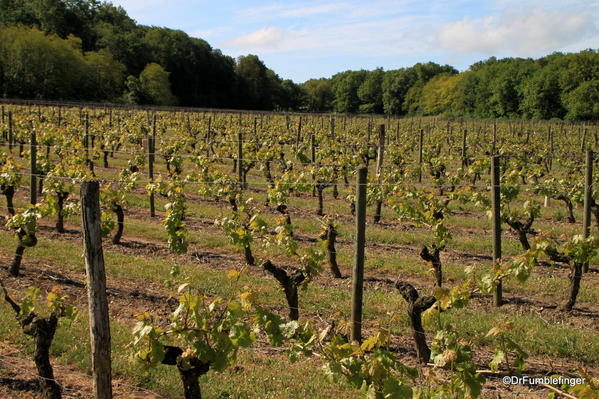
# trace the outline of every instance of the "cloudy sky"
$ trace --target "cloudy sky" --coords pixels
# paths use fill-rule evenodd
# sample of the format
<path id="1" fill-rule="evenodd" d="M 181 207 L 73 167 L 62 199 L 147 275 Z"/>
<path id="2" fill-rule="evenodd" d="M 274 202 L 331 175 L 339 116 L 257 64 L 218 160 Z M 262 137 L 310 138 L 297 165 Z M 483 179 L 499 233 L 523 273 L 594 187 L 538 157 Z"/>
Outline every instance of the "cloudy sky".
<path id="1" fill-rule="evenodd" d="M 556 51 L 573 51 L 599 47 L 599 1 L 557 0 L 353 0 L 307 1 L 233 0 L 225 1 L 189 0 L 111 0 L 113 4 L 123 6 L 138 23 L 180 29 L 195 37 L 202 38 L 226 54 L 233 56 L 256 54 L 281 77 L 301 82 L 311 78 L 328 77 L 337 72 L 352 69 L 371 69 L 382 67 L 387 70 L 429 61 L 452 65 L 461 70 L 467 69 L 472 63 L 492 56 L 537 57 Z"/>

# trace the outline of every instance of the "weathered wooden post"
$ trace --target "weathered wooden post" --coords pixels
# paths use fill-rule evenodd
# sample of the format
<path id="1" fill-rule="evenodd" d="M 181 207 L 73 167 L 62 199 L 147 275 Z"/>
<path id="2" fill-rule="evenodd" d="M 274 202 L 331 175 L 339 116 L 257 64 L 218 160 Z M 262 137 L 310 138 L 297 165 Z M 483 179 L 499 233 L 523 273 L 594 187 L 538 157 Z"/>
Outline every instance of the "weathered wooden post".
<path id="1" fill-rule="evenodd" d="M 351 325 L 351 340 L 361 342 L 362 337 L 361 335 L 363 300 L 364 261 L 365 253 L 365 235 L 366 213 L 366 193 L 367 175 L 368 169 L 362 166 L 358 171 L 358 178 L 356 190 L 357 199 L 356 220 L 355 255 L 353 272 L 352 277 L 352 302 Z"/>
<path id="2" fill-rule="evenodd" d="M 500 202 L 500 173 L 499 156 L 493 156 L 491 172 L 492 176 L 492 217 L 493 223 L 492 227 L 493 241 L 493 267 L 496 268 L 500 266 L 502 254 L 501 253 L 501 225 Z M 494 303 L 497 307 L 502 305 L 502 283 L 499 279 L 494 291 Z"/>
<path id="3" fill-rule="evenodd" d="M 12 111 L 8 111 L 8 137 L 9 151 L 13 152 L 12 151 L 13 144 L 14 140 L 13 133 L 13 118 Z"/>
<path id="4" fill-rule="evenodd" d="M 422 183 L 423 155 L 423 148 L 424 134 L 424 130 L 420 128 L 419 137 L 419 149 L 418 147 L 419 153 L 418 162 L 419 166 L 418 177 L 418 183 Z"/>
<path id="5" fill-rule="evenodd" d="M 238 133 L 238 153 L 237 162 L 238 176 L 240 187 L 244 188 L 243 187 L 243 166 L 242 168 L 243 162 L 243 135 L 240 131 L 240 133 Z"/>
<path id="6" fill-rule="evenodd" d="M 382 184 L 382 168 L 384 159 L 385 141 L 385 125 L 381 124 L 379 127 L 378 141 L 376 170 L 377 178 L 377 182 L 379 185 Z M 373 220 L 375 224 L 381 220 L 382 200 L 381 199 L 375 201 L 375 212 Z"/>
<path id="7" fill-rule="evenodd" d="M 467 129 L 465 128 L 463 129 L 462 142 L 462 155 L 461 153 L 462 159 L 462 170 L 463 170 L 468 166 L 467 153 Z"/>
<path id="8" fill-rule="evenodd" d="M 296 141 L 296 147 L 299 147 L 301 140 L 302 122 L 302 118 L 303 117 L 299 116 L 297 132 Z"/>
<path id="9" fill-rule="evenodd" d="M 155 150 L 156 126 L 156 115 L 154 115 L 153 122 L 153 127 L 152 134 L 148 136 L 147 140 L 148 162 L 148 171 L 150 182 L 154 182 L 154 172 Z M 150 209 L 150 215 L 152 218 L 156 216 L 155 211 L 155 198 L 154 193 L 152 190 L 149 195 Z"/>
<path id="10" fill-rule="evenodd" d="M 335 119 L 332 115 L 330 121 L 330 134 L 331 140 L 335 140 Z"/>
<path id="11" fill-rule="evenodd" d="M 37 144 L 36 131 L 32 126 L 31 130 L 30 143 L 30 201 L 31 205 L 35 205 L 37 202 Z"/>
<path id="12" fill-rule="evenodd" d="M 96 181 L 87 181 L 82 184 L 81 193 L 83 238 L 87 281 L 89 316 L 90 336 L 92 360 L 92 370 L 95 399 L 112 399 L 111 373 L 111 340 L 109 322 L 108 304 L 106 294 L 106 281 L 101 236 L 101 217 L 99 201 L 100 184 Z"/>
<path id="13" fill-rule="evenodd" d="M 592 184 L 593 164 L 594 154 L 592 150 L 586 151 L 586 165 L 585 182 L 584 203 L 583 226 L 583 237 L 588 238 L 590 234 L 591 212 L 591 205 L 593 200 L 592 195 Z M 583 266 L 583 272 L 588 272 L 589 268 L 589 264 L 587 261 Z"/>

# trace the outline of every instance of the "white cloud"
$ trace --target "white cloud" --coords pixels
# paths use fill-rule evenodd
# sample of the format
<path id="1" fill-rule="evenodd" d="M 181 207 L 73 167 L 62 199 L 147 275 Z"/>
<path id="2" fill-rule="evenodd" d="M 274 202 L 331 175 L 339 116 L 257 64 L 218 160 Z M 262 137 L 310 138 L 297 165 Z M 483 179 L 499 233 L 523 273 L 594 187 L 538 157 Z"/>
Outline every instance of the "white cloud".
<path id="1" fill-rule="evenodd" d="M 291 8 L 284 10 L 280 11 L 279 16 L 288 17 L 304 17 L 316 15 L 324 14 L 343 9 L 349 6 L 343 3 L 335 3 L 333 4 L 326 4 L 318 6 L 307 7 Z"/>
<path id="2" fill-rule="evenodd" d="M 294 52 L 310 50 L 314 52 L 318 50 L 322 53 L 366 55 L 377 56 L 405 54 L 409 52 L 417 52 L 424 51 L 427 46 L 426 40 L 422 38 L 422 34 L 417 34 L 411 29 L 405 29 L 411 26 L 412 18 L 389 18 L 391 19 L 356 23 L 347 23 L 335 25 L 329 24 L 316 27 L 292 30 L 273 27 L 263 28 L 223 43 L 224 47 L 232 47 L 242 52 L 259 52 L 263 54 L 279 52 Z"/>
<path id="3" fill-rule="evenodd" d="M 221 26 L 211 29 L 206 29 L 188 32 L 190 36 L 203 39 L 211 39 L 215 37 L 221 36 L 231 31 L 231 27 L 227 26 Z"/>
<path id="4" fill-rule="evenodd" d="M 284 17 L 297 18 L 301 18 L 330 13 L 350 6 L 346 3 L 324 3 L 319 5 L 309 6 L 296 6 L 288 4 L 284 5 L 278 3 L 273 4 L 260 7 L 254 7 L 240 10 L 237 12 L 237 16 L 242 19 L 252 18 L 260 20 L 270 20 Z"/>
<path id="5" fill-rule="evenodd" d="M 579 13 L 571 13 L 565 10 L 557 10 L 549 11 L 542 9 L 532 9 L 525 12 L 512 13 L 508 12 L 476 19 L 465 18 L 459 21 L 448 23 L 441 28 L 438 35 L 440 45 L 445 49 L 464 54 L 471 53 L 494 54 L 502 54 L 507 53 L 514 56 L 534 56 L 551 51 L 560 50 L 594 36 L 599 32 L 590 15 Z"/>
<path id="6" fill-rule="evenodd" d="M 253 50 L 264 50 L 275 49 L 279 47 L 284 39 L 289 36 L 290 32 L 276 27 L 265 27 L 267 28 L 262 28 L 246 35 L 240 36 L 230 41 L 228 44 L 236 47 L 247 48 Z"/>

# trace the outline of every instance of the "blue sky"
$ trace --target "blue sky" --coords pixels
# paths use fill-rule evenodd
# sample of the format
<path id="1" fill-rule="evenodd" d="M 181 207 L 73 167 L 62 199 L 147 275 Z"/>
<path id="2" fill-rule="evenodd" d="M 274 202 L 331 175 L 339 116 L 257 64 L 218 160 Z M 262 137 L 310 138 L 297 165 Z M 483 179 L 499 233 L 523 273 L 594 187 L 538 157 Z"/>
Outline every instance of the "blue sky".
<path id="1" fill-rule="evenodd" d="M 312 78 L 328 77 L 340 71 L 382 67 L 386 70 L 409 66 L 419 62 L 433 61 L 442 64 L 450 64 L 463 71 L 472 63 L 492 56 L 537 57 L 556 51 L 574 51 L 599 47 L 599 1 L 555 0 L 394 0 L 269 1 L 143 0 L 110 0 L 113 4 L 123 6 L 138 23 L 180 29 L 195 37 L 201 38 L 230 56 L 256 54 L 281 77 L 299 82 Z"/>

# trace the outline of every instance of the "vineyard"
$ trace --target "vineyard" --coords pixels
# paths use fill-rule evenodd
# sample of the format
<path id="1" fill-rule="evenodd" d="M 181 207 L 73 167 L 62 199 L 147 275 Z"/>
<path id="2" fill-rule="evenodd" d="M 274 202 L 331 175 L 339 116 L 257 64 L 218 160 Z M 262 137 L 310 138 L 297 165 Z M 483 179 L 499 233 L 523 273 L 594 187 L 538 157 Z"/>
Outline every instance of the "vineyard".
<path id="1" fill-rule="evenodd" d="M 3 104 L 0 128 L 0 283 L 0 397 L 5 398 L 432 398 L 599 398 L 599 174 L 598 169 L 599 125 L 556 122 L 467 120 L 199 110 L 133 109 L 97 106 Z M 508 376 L 582 378 L 581 383 L 503 384 Z"/>

